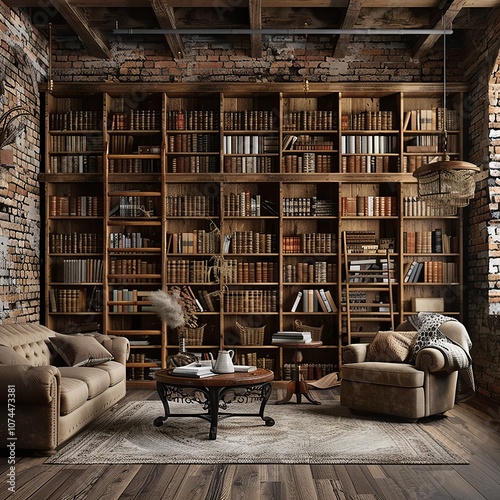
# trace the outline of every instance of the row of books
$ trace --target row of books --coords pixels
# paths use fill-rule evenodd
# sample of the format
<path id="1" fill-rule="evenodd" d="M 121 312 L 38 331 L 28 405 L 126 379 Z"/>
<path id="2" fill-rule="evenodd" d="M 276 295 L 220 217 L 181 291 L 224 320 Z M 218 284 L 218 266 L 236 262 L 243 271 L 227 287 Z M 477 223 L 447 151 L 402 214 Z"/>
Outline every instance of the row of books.
<path id="1" fill-rule="evenodd" d="M 103 171 L 103 160 L 101 155 L 91 155 L 84 153 L 86 154 L 75 154 L 51 156 L 49 157 L 50 165 L 50 173 L 99 173 Z"/>
<path id="2" fill-rule="evenodd" d="M 403 215 L 407 217 L 425 217 L 429 216 L 433 217 L 438 216 L 453 216 L 457 215 L 457 207 L 450 204 L 434 205 L 427 203 L 424 199 L 413 196 L 407 196 L 403 198 Z"/>
<path id="3" fill-rule="evenodd" d="M 64 195 L 50 195 L 49 200 L 49 216 L 102 216 L 102 197 L 89 195 L 76 196 Z"/>
<path id="4" fill-rule="evenodd" d="M 219 136 L 214 134 L 192 133 L 189 134 L 183 133 L 171 134 L 168 137 L 167 147 L 169 153 L 174 152 L 187 152 L 191 153 L 202 152 L 219 152 L 220 148 L 219 143 Z"/>
<path id="5" fill-rule="evenodd" d="M 371 196 L 359 195 L 354 197 L 341 197 L 341 216 L 349 217 L 364 216 L 380 216 L 384 217 L 389 216 L 396 216 L 398 211 L 397 198 L 394 196 Z"/>
<path id="6" fill-rule="evenodd" d="M 207 260 L 168 259 L 166 267 L 166 272 L 167 280 L 171 283 L 209 283 L 215 281 L 215 278 L 212 273 L 213 265 Z"/>
<path id="7" fill-rule="evenodd" d="M 229 235 L 229 238 L 225 237 L 223 253 L 244 254 L 276 253 L 276 235 L 271 233 L 263 233 L 252 231 L 234 231 Z"/>
<path id="8" fill-rule="evenodd" d="M 185 156 L 168 157 L 168 168 L 170 173 L 203 173 L 218 172 L 220 168 L 220 164 L 219 157 L 211 155 L 210 156 L 189 155 Z"/>
<path id="9" fill-rule="evenodd" d="M 387 156 L 377 155 L 379 156 L 367 155 L 351 155 L 347 156 L 342 156 L 341 161 L 341 173 L 387 173 L 391 171 L 397 171 L 397 159 Z M 390 167 L 395 164 L 394 168 Z"/>
<path id="10" fill-rule="evenodd" d="M 190 254 L 207 253 L 211 254 L 218 253 L 220 248 L 220 237 L 218 231 L 208 231 L 200 229 L 189 232 L 167 233 L 167 252 L 174 254 Z"/>
<path id="11" fill-rule="evenodd" d="M 257 217 L 261 216 L 261 195 L 259 194 L 252 195 L 249 189 L 238 193 L 231 193 L 224 195 L 223 202 L 224 203 L 223 208 L 224 215 L 230 217 L 235 216 L 248 217 L 246 216 Z"/>
<path id="12" fill-rule="evenodd" d="M 111 312 L 150 312 L 152 309 L 149 299 L 150 291 L 141 290 L 124 288 L 113 288 L 111 292 L 110 300 Z M 140 303 L 144 301 L 144 305 Z"/>
<path id="13" fill-rule="evenodd" d="M 336 111 L 320 110 L 315 111 L 306 111 L 288 112 L 283 114 L 283 119 L 282 126 L 283 130 L 321 130 L 332 131 L 337 128 L 338 119 Z"/>
<path id="14" fill-rule="evenodd" d="M 165 209 L 167 217 L 214 217 L 217 210 L 216 201 L 215 196 L 201 195 L 169 195 L 165 197 Z"/>
<path id="15" fill-rule="evenodd" d="M 161 130 L 161 112 L 154 109 L 150 110 L 131 110 L 127 112 L 112 112 L 110 115 L 110 123 L 109 125 L 111 130 Z"/>
<path id="16" fill-rule="evenodd" d="M 343 135 L 341 138 L 341 154 L 390 154 L 398 151 L 398 137 L 395 135 Z"/>
<path id="17" fill-rule="evenodd" d="M 62 266 L 57 266 L 52 270 L 58 275 L 56 281 L 60 280 L 65 283 L 98 283 L 102 282 L 103 274 L 103 263 L 102 259 L 96 259 L 92 258 L 88 259 L 68 259 L 64 258 L 62 262 Z"/>
<path id="18" fill-rule="evenodd" d="M 443 233 L 441 229 L 436 229 L 429 231 L 405 231 L 403 234 L 403 252 L 408 253 L 458 253 L 459 247 L 459 241 L 457 237 Z"/>
<path id="19" fill-rule="evenodd" d="M 394 130 L 393 121 L 393 112 L 388 110 L 386 111 L 366 111 L 355 113 L 342 114 L 341 121 L 341 130 Z"/>
<path id="20" fill-rule="evenodd" d="M 50 308 L 51 312 L 73 313 L 91 311 L 87 305 L 87 298 L 86 291 L 82 289 L 57 289 L 51 288 L 49 294 Z"/>
<path id="21" fill-rule="evenodd" d="M 282 168 L 284 173 L 329 173 L 334 171 L 334 157 L 330 154 L 321 154 L 308 152 L 300 155 L 294 154 L 287 154 L 282 156 Z"/>
<path id="22" fill-rule="evenodd" d="M 103 238 L 102 233 L 85 233 L 70 232 L 66 233 L 51 233 L 49 236 L 49 248 L 50 253 L 102 253 L 103 249 Z"/>
<path id="23" fill-rule="evenodd" d="M 77 131 L 86 130 L 102 130 L 102 113 L 98 111 L 88 110 L 75 110 L 71 111 L 49 113 L 49 124 L 50 130 L 56 131 L 57 130 Z"/>
<path id="24" fill-rule="evenodd" d="M 404 118 L 404 130 L 459 130 L 460 128 L 460 116 L 458 111 L 453 109 L 441 107 L 435 107 L 430 109 L 415 109 L 406 111 Z"/>
<path id="25" fill-rule="evenodd" d="M 317 380 L 329 374 L 337 371 L 336 365 L 329 363 L 303 363 L 299 365 L 292 363 L 285 363 L 283 366 L 283 380 L 293 380 L 294 376 L 295 370 L 300 369 L 300 380 Z"/>
<path id="26" fill-rule="evenodd" d="M 109 275 L 134 275 L 138 274 L 143 275 L 149 274 L 150 275 L 158 275 L 158 263 L 138 258 L 130 258 L 116 259 L 109 259 Z"/>
<path id="27" fill-rule="evenodd" d="M 121 195 L 117 197 L 110 193 L 112 207 L 109 213 L 110 217 L 150 217 L 155 215 L 153 196 L 139 196 L 140 192 L 137 191 L 138 195 Z"/>
<path id="28" fill-rule="evenodd" d="M 308 282 L 312 283 L 333 282 L 337 280 L 337 269 L 335 264 L 324 261 L 318 261 L 313 263 L 305 262 L 299 262 L 296 264 L 285 264 L 283 267 L 283 281 L 286 283 L 299 283 Z"/>
<path id="29" fill-rule="evenodd" d="M 219 126 L 219 112 L 208 110 L 173 110 L 166 112 L 166 124 L 167 130 L 216 130 Z"/>
<path id="30" fill-rule="evenodd" d="M 458 281 L 457 263 L 453 262 L 433 261 L 415 261 L 406 263 L 403 275 L 403 281 L 406 283 L 414 283 L 418 282 L 431 283 L 453 283 Z"/>
<path id="31" fill-rule="evenodd" d="M 270 154 L 278 153 L 278 140 L 277 136 L 244 135 L 243 135 L 225 135 L 223 143 L 223 154 Z"/>
<path id="32" fill-rule="evenodd" d="M 159 159 L 131 158 L 120 159 L 112 158 L 109 161 L 109 173 L 159 173 L 161 168 L 160 161 Z"/>
<path id="33" fill-rule="evenodd" d="M 336 251 L 336 233 L 305 233 L 295 236 L 282 236 L 282 247 L 283 253 L 332 253 Z"/>
<path id="34" fill-rule="evenodd" d="M 277 303 L 278 295 L 276 290 L 238 290 L 234 291 L 226 291 L 223 296 L 224 302 L 224 310 L 227 312 L 248 313 L 259 312 L 277 312 Z"/>
<path id="35" fill-rule="evenodd" d="M 304 312 L 321 312 L 332 313 L 337 312 L 337 306 L 329 290 L 319 289 L 306 289 L 298 291 L 291 308 L 291 312 L 295 312 L 300 309 Z"/>
<path id="36" fill-rule="evenodd" d="M 332 200 L 325 200 L 319 199 L 315 196 L 311 197 L 283 198 L 282 203 L 283 216 L 333 216 L 336 205 Z"/>
<path id="37" fill-rule="evenodd" d="M 129 248 L 133 249 L 138 248 L 145 248 L 160 247 L 159 243 L 152 238 L 148 235 L 144 235 L 140 232 L 111 232 L 109 235 L 109 248 L 113 249 L 114 248 Z"/>
<path id="38" fill-rule="evenodd" d="M 103 148 L 103 139 L 101 136 L 83 135 L 59 135 L 50 137 L 50 145 L 52 153 L 65 152 L 102 152 Z"/>
<path id="39" fill-rule="evenodd" d="M 245 110 L 243 111 L 230 111 L 224 112 L 224 129 L 230 131 L 239 130 L 243 131 L 248 130 L 254 130 L 259 131 L 276 129 L 277 120 L 278 118 L 273 111 L 265 110 Z"/>
<path id="40" fill-rule="evenodd" d="M 266 156 L 266 157 L 245 156 L 231 157 L 226 156 L 224 159 L 224 173 L 268 173 L 277 172 L 277 166 L 275 169 L 276 162 L 276 158 Z"/>
<path id="41" fill-rule="evenodd" d="M 264 261 L 250 262 L 244 262 L 234 259 L 227 259 L 226 264 L 227 268 L 225 272 L 225 283 L 270 283 L 278 281 L 278 265 L 273 262 Z"/>

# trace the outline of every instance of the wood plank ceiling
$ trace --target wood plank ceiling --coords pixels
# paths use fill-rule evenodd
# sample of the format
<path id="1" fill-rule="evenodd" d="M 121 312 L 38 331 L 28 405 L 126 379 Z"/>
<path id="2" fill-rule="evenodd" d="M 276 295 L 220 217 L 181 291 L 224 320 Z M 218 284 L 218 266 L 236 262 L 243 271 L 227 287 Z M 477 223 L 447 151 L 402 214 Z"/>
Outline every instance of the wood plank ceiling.
<path id="1" fill-rule="evenodd" d="M 254 58 L 261 58 L 264 35 L 259 30 L 309 30 L 312 36 L 317 29 L 341 30 L 349 32 L 331 34 L 333 48 L 332 57 L 343 58 L 353 37 L 352 30 L 404 30 L 400 34 L 408 37 L 413 48 L 413 57 L 418 58 L 431 48 L 440 37 L 440 33 L 412 34 L 409 30 L 442 30 L 444 21 L 444 27 L 458 33 L 467 29 L 481 28 L 490 9 L 500 7 L 500 0 L 361 0 L 48 0 L 42 8 L 40 0 L 3 0 L 7 5 L 14 8 L 25 8 L 30 13 L 33 24 L 46 33 L 50 22 L 53 36 L 59 45 L 79 39 L 88 53 L 94 57 L 107 59 L 111 57 L 111 43 L 117 36 L 116 29 L 129 31 L 119 36 L 128 36 L 138 43 L 146 40 L 163 39 L 173 57 L 180 58 L 186 57 L 185 37 L 198 35 L 197 31 L 209 29 L 214 32 L 202 36 L 231 43 L 236 40 L 241 47 L 241 36 L 248 40 L 248 55 Z M 133 30 L 162 30 L 158 35 L 150 32 L 137 34 Z M 246 30 L 244 35 L 236 32 L 242 29 Z M 224 33 L 220 34 L 215 31 L 223 29 Z M 175 32 L 182 29 L 182 34 Z"/>

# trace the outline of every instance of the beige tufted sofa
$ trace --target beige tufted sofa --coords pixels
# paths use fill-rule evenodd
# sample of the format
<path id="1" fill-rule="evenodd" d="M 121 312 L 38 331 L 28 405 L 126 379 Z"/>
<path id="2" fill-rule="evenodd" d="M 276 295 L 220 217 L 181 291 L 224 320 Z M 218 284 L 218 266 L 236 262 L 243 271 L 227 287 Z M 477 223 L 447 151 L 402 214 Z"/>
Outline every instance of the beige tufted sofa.
<path id="1" fill-rule="evenodd" d="M 90 340 L 95 344 L 94 338 L 111 353 L 114 359 L 94 366 L 67 367 L 51 348 L 50 338 L 59 334 L 39 324 L 26 323 L 22 324 L 0 324 L 0 401 L 4 409 L 0 423 L 0 439 L 3 444 L 11 442 L 8 438 L 14 434 L 17 454 L 25 450 L 41 452 L 45 454 L 53 452 L 56 448 L 125 396 L 126 390 L 125 364 L 129 351 L 129 343 L 125 338 L 94 334 Z"/>

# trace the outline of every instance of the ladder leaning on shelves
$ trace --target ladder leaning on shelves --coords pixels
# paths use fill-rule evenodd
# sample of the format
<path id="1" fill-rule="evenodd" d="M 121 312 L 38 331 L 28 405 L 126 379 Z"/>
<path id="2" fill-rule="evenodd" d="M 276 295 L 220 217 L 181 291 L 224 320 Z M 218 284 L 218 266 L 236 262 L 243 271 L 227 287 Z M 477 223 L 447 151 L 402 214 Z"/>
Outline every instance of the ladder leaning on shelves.
<path id="1" fill-rule="evenodd" d="M 353 337 L 367 339 L 372 339 L 380 329 L 389 330 L 394 330 L 394 305 L 393 298 L 394 264 L 389 251 L 383 254 L 377 253 L 369 256 L 353 253 L 349 253 L 347 245 L 346 232 L 343 232 L 343 243 L 345 270 L 345 298 L 347 325 L 347 343 L 351 343 Z"/>

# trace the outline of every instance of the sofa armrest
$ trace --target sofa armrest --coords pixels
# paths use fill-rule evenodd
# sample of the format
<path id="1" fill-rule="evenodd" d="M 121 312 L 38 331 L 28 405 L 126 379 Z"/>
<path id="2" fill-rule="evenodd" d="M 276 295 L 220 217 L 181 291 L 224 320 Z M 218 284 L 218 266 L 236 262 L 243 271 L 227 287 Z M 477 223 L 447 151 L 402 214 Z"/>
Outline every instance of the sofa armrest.
<path id="1" fill-rule="evenodd" d="M 357 344 L 350 344 L 344 347 L 342 353 L 342 358 L 345 363 L 355 363 L 364 362 L 366 359 L 369 343 L 361 343 Z"/>
<path id="2" fill-rule="evenodd" d="M 125 365 L 130 353 L 130 346 L 129 342 L 127 338 L 113 335 L 93 334 L 97 341 L 103 345 L 113 356 L 115 361 Z"/>
<path id="3" fill-rule="evenodd" d="M 6 404 L 10 396 L 9 388 L 14 388 L 16 404 L 43 405 L 45 406 L 53 403 L 54 395 L 59 395 L 61 374 L 57 367 L 49 365 L 40 366 L 20 365 L 0 365 L 0 402 Z"/>

